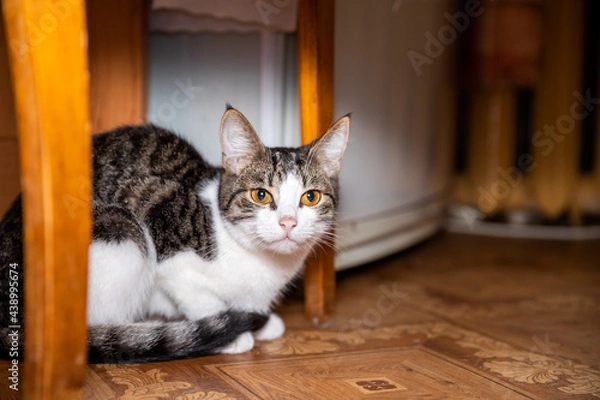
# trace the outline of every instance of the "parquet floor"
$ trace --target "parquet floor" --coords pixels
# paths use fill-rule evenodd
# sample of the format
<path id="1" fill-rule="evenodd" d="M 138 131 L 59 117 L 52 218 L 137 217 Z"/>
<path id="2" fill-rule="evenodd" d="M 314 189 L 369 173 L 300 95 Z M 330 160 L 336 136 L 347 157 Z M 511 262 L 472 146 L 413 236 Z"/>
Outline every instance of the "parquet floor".
<path id="1" fill-rule="evenodd" d="M 600 398 L 600 242 L 562 242 L 519 240 L 441 234 L 415 248 L 381 261 L 338 275 L 337 314 L 325 327 L 314 328 L 302 317 L 302 299 L 294 297 L 286 299 L 279 309 L 289 329 L 283 339 L 259 344 L 252 352 L 240 355 L 223 355 L 158 364 L 136 365 L 93 365 L 88 368 L 86 399 L 97 399 L 332 399 L 587 399 Z M 0 386 L 0 398 L 7 398 L 7 383 Z M 7 382 L 3 363 L 1 381 Z"/>

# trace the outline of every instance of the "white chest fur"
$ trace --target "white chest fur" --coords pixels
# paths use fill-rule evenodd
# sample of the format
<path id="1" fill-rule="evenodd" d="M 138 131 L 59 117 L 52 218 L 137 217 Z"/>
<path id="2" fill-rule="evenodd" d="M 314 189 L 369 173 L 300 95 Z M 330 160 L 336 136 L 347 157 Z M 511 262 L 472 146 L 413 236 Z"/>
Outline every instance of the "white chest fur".
<path id="1" fill-rule="evenodd" d="M 306 254 L 281 255 L 258 249 L 246 248 L 233 239 L 219 214 L 217 201 L 218 193 L 218 182 L 214 181 L 207 185 L 200 193 L 201 198 L 210 205 L 212 214 L 218 251 L 215 260 L 205 260 L 192 251 L 183 252 L 161 262 L 158 266 L 157 292 L 152 301 L 151 312 L 173 316 L 173 314 L 182 314 L 188 318 L 202 318 L 229 309 L 252 311 L 267 313 L 285 286 L 302 268 Z"/>

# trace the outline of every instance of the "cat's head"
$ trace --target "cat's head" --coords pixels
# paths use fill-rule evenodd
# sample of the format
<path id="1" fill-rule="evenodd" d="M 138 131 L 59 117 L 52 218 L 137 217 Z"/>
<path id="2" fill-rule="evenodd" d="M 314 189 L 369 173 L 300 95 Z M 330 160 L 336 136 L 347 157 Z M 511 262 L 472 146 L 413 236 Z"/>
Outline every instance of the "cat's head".
<path id="1" fill-rule="evenodd" d="M 338 175 L 348 139 L 350 118 L 346 116 L 335 122 L 326 133 L 312 143 L 298 148 L 269 148 L 264 145 L 247 119 L 235 109 L 228 109 L 222 118 L 220 134 L 222 153 L 223 174 L 219 195 L 219 204 L 229 231 L 241 245 L 253 249 L 260 249 L 279 254 L 292 255 L 306 254 L 314 244 L 326 237 L 333 226 L 338 199 Z"/>

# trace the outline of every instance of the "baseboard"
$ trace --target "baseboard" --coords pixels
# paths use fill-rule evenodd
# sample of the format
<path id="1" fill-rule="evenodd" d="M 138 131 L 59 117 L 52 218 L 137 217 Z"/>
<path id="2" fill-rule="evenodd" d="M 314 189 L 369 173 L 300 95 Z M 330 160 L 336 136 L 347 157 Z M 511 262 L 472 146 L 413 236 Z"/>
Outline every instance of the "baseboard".
<path id="1" fill-rule="evenodd" d="M 343 270 L 374 261 L 412 246 L 434 234 L 443 226 L 445 218 L 444 203 L 441 196 L 418 205 L 412 206 L 407 210 L 397 210 L 368 219 L 363 219 L 359 221 L 342 221 L 337 232 L 338 236 L 336 258 L 335 257 L 336 270 Z"/>

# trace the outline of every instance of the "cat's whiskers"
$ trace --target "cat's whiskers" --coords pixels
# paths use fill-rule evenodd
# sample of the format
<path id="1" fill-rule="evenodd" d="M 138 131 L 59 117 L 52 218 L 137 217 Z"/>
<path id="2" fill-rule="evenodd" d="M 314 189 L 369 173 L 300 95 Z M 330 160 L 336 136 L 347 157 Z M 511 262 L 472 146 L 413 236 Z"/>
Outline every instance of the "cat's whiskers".
<path id="1" fill-rule="evenodd" d="M 314 235 L 320 238 L 313 243 L 311 252 L 313 256 L 317 249 L 326 250 L 327 248 L 332 249 L 337 252 L 338 251 L 344 251 L 347 247 L 345 243 L 344 236 L 339 234 L 339 229 L 333 230 L 330 228 L 320 231 L 314 231 Z"/>

